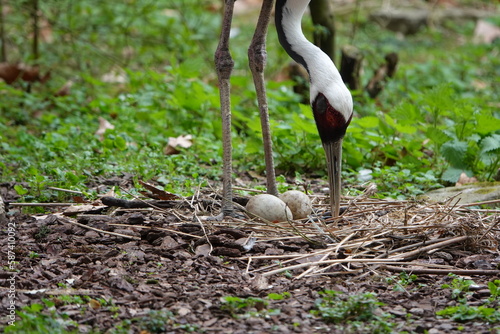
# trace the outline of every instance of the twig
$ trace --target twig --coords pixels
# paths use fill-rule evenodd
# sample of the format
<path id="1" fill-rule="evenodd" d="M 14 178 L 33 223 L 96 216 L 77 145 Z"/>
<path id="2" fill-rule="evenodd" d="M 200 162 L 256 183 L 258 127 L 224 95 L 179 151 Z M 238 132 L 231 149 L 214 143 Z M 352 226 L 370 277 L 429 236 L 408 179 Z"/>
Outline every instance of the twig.
<path id="1" fill-rule="evenodd" d="M 262 190 L 248 188 L 242 187 L 233 186 L 233 189 L 236 190 L 251 192 L 258 193 L 266 193 L 266 191 Z"/>
<path id="2" fill-rule="evenodd" d="M 500 275 L 500 270 L 477 270 L 455 269 L 418 269 L 404 268 L 387 265 L 384 264 L 380 266 L 381 269 L 385 269 L 394 272 L 405 272 L 413 274 L 420 274 L 443 275 L 447 275 L 450 273 L 458 275 L 468 276 L 479 275 Z"/>
<path id="3" fill-rule="evenodd" d="M 390 259 L 398 259 L 403 260 L 411 258 L 417 255 L 430 250 L 442 248 L 442 247 L 446 246 L 466 240 L 470 237 L 468 236 L 460 236 L 455 238 L 446 240 L 435 244 L 420 248 L 416 250 L 409 252 L 396 255 L 392 257 L 387 258 Z"/>
<path id="4" fill-rule="evenodd" d="M 378 256 L 375 258 L 383 258 L 390 254 L 392 254 L 400 252 L 408 249 L 422 246 L 426 246 L 440 242 L 452 239 L 454 237 L 448 237 L 450 238 L 436 239 L 432 240 L 428 240 L 421 242 L 404 246 L 396 249 L 391 250 L 384 254 Z"/>
<path id="5" fill-rule="evenodd" d="M 16 292 L 25 294 L 26 295 L 36 295 L 41 294 L 49 296 L 54 296 L 61 295 L 68 296 L 66 295 L 85 296 L 102 296 L 102 292 L 99 292 L 88 289 L 75 289 L 71 288 L 61 289 L 51 289 L 44 288 L 40 289 L 33 289 L 29 290 L 25 289 L 16 289 Z M 0 291 L 7 293 L 8 288 L 0 287 Z"/>
<path id="6" fill-rule="evenodd" d="M 495 227 L 500 223 L 500 217 L 498 218 L 497 218 L 496 222 L 491 225 L 484 233 L 479 239 L 478 241 L 480 241 Z"/>
<path id="7" fill-rule="evenodd" d="M 191 208 L 195 209 L 194 210 L 194 214 L 193 212 L 194 217 L 198 222 L 203 232 L 205 239 L 207 242 L 210 248 L 209 253 L 208 251 L 209 256 L 212 252 L 214 248 L 210 240 L 206 230 L 205 227 L 200 219 L 197 214 L 196 211 L 195 207 L 193 206 L 193 202 L 195 197 L 194 195 L 190 204 Z M 200 183 L 196 192 L 196 198 L 200 197 L 199 196 L 201 185 Z"/>
<path id="8" fill-rule="evenodd" d="M 5 209 L 5 205 L 2 197 L 0 193 L 0 223 L 2 226 L 6 226 L 7 220 L 6 212 Z M 0 18 L 2 14 L 0 12 Z M 3 0 L 0 0 L 0 4 L 1 2 Z M 1 10 L 1 5 L 0 8 Z"/>
<path id="9" fill-rule="evenodd" d="M 309 268 L 301 274 L 294 279 L 298 279 L 297 280 L 302 278 L 303 277 L 304 277 L 317 268 L 316 266 L 312 266 Z M 321 259 L 320 262 L 326 260 L 327 257 L 331 255 L 332 252 L 331 252 L 324 254 Z"/>
<path id="10" fill-rule="evenodd" d="M 63 222 L 68 223 L 84 228 L 95 231 L 100 233 L 112 235 L 130 239 L 135 240 L 141 240 L 141 238 L 139 237 L 131 236 L 113 232 L 107 231 L 106 231 L 92 227 L 76 222 L 66 218 L 58 217 L 58 220 L 60 220 Z"/>
<path id="11" fill-rule="evenodd" d="M 49 187 L 51 186 L 47 187 L 48 189 L 64 192 L 70 193 L 74 194 L 83 195 L 83 192 L 72 190 L 62 188 L 54 187 Z"/>
<path id="12" fill-rule="evenodd" d="M 210 250 L 208 254 L 211 254 L 213 250 L 213 246 L 210 240 L 209 239 L 207 232 L 202 222 L 199 217 L 198 217 L 196 213 L 194 213 L 194 216 L 198 222 L 204 234 L 204 237 L 210 247 Z"/>
<path id="13" fill-rule="evenodd" d="M 9 206 L 23 206 L 27 207 L 34 206 L 50 207 L 63 206 L 71 206 L 77 204 L 75 203 L 8 203 Z"/>
<path id="14" fill-rule="evenodd" d="M 491 204 L 496 204 L 500 203 L 500 199 L 494 199 L 496 200 L 492 200 L 480 202 L 470 203 L 463 204 L 457 205 L 460 207 L 464 207 L 475 206 Z"/>
<path id="15" fill-rule="evenodd" d="M 149 229 L 160 230 L 170 232 L 176 234 L 182 235 L 194 238 L 199 238 L 197 239 L 203 238 L 200 236 L 191 234 L 175 230 L 165 228 L 149 226 L 136 225 L 124 224 L 114 223 L 110 223 L 107 225 L 113 226 L 117 226 L 128 227 L 144 229 Z"/>
<path id="16" fill-rule="evenodd" d="M 308 263 L 304 263 L 290 266 L 281 268 L 267 272 L 262 274 L 264 276 L 269 276 L 280 273 L 285 271 L 303 268 L 303 267 L 314 266 L 325 264 L 353 263 L 369 263 L 382 264 L 387 262 L 391 263 L 399 261 L 399 259 L 390 260 L 390 259 L 385 260 L 371 259 L 357 259 L 348 258 L 344 259 L 340 259 L 321 261 L 317 261 Z"/>

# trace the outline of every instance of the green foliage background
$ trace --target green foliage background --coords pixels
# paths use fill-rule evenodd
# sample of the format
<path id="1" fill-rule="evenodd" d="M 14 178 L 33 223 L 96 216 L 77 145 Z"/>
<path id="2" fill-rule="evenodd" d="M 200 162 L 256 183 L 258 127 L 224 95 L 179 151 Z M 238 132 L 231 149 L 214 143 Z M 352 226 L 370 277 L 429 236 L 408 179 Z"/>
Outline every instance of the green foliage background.
<path id="1" fill-rule="evenodd" d="M 12 62 L 38 63 L 43 71 L 50 69 L 52 78 L 45 84 L 34 84 L 28 94 L 25 83 L 17 82 L 13 87 L 0 82 L 0 181 L 28 182 L 28 186 L 18 186 L 16 190 L 28 200 L 50 200 L 57 195 L 46 189 L 48 185 L 82 190 L 101 177 L 130 173 L 137 179 L 157 181 L 170 191 L 191 194 L 209 181 L 220 179 L 222 161 L 221 134 L 218 94 L 212 56 L 218 40 L 220 21 L 220 1 L 209 0 L 117 1 L 84 0 L 80 1 L 48 0 L 40 3 L 41 23 L 51 27 L 51 39 L 40 42 L 39 60 L 34 61 L 31 49 L 31 35 L 22 28 L 30 24 L 30 1 L 6 1 L 9 11 L 5 23 L 8 59 Z M 397 74 L 375 101 L 360 92 L 354 92 L 356 113 L 344 142 L 344 166 L 347 183 L 358 183 L 357 171 L 368 168 L 381 188 L 381 195 L 412 196 L 434 187 L 456 181 L 462 171 L 481 180 L 492 180 L 500 164 L 500 67 L 499 44 L 472 44 L 473 23 L 445 23 L 404 38 L 378 27 L 366 19 L 368 13 L 362 11 L 357 15 L 337 16 L 337 45 L 354 44 L 364 53 L 367 79 L 388 52 L 398 52 L 400 59 Z M 290 60 L 278 44 L 275 31 L 272 26 L 269 33 L 267 83 L 276 163 L 279 174 L 324 178 L 326 174 L 324 155 L 308 105 L 301 104 L 302 97 L 292 91 L 293 82 L 275 80 Z M 232 84 L 234 158 L 236 171 L 254 170 L 261 173 L 264 168 L 258 113 L 253 86 L 246 59 L 246 50 L 252 35 L 256 14 L 235 16 L 231 51 L 236 63 Z M 165 156 L 162 152 L 169 138 L 186 134 L 194 135 L 194 146 L 178 155 Z M 116 127 L 107 131 L 102 142 L 95 134 L 101 116 Z M 54 93 L 69 80 L 73 82 L 70 96 L 54 97 Z M 311 36 L 314 28 L 307 16 L 303 22 L 306 35 Z M 124 77 L 124 82 L 108 82 L 103 75 Z"/>

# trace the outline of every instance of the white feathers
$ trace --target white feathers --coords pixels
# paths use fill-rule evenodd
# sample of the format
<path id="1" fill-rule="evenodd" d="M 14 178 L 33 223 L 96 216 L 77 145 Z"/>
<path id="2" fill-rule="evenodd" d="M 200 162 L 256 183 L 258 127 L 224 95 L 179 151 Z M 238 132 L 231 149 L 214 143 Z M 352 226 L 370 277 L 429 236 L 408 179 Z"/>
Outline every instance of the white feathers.
<path id="1" fill-rule="evenodd" d="M 353 108 L 352 96 L 342 80 L 339 72 L 331 59 L 319 48 L 307 40 L 302 31 L 301 24 L 301 20 L 310 0 L 287 0 L 283 8 L 282 26 L 287 41 L 290 45 L 293 51 L 302 57 L 307 65 L 307 67 L 310 77 L 310 97 L 312 102 L 316 97 L 320 93 L 324 94 L 333 108 L 342 113 L 346 120 L 350 118 Z"/>

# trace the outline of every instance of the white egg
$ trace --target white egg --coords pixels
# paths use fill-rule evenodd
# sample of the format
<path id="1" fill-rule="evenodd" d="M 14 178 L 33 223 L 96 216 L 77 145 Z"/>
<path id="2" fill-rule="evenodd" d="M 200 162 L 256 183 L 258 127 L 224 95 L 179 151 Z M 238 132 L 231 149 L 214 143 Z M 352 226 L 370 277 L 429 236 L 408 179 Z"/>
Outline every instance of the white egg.
<path id="1" fill-rule="evenodd" d="M 310 198 L 304 193 L 300 191 L 294 190 L 290 190 L 280 195 L 280 199 L 283 200 L 290 209 L 292 213 L 294 219 L 299 219 L 306 218 L 312 211 L 312 204 Z"/>
<path id="2" fill-rule="evenodd" d="M 246 206 L 246 210 L 250 213 L 258 217 L 265 219 L 269 221 L 277 221 L 281 222 L 284 221 L 291 220 L 293 217 L 292 213 L 285 203 L 279 198 L 275 196 L 268 194 L 262 194 L 254 196 L 250 199 Z"/>

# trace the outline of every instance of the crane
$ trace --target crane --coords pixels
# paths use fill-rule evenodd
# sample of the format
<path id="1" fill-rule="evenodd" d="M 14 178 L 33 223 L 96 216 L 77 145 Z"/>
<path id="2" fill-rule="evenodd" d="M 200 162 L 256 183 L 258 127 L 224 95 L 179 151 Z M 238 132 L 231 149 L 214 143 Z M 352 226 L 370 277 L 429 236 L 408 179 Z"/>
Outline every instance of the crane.
<path id="1" fill-rule="evenodd" d="M 275 8 L 275 23 L 280 43 L 289 56 L 308 71 L 310 79 L 310 100 L 313 114 L 326 156 L 330 195 L 330 204 L 332 217 L 338 217 L 340 209 L 342 141 L 352 117 L 353 109 L 353 102 L 351 94 L 343 82 L 339 72 L 330 58 L 316 46 L 307 40 L 302 31 L 301 21 L 310 0 L 277 0 Z M 230 78 L 234 63 L 229 50 L 229 40 L 235 0 L 225 0 L 225 5 L 220 39 L 215 54 L 215 65 L 217 73 L 220 93 L 223 140 L 223 189 L 222 216 L 235 214 L 232 202 L 232 155 L 231 130 Z M 267 61 L 266 48 L 266 36 L 275 0 L 263 0 L 256 28 L 248 50 L 249 64 L 256 90 L 262 129 L 266 169 L 267 193 L 278 196 L 276 184 L 272 148 L 272 144 L 264 77 L 264 69 Z"/>

